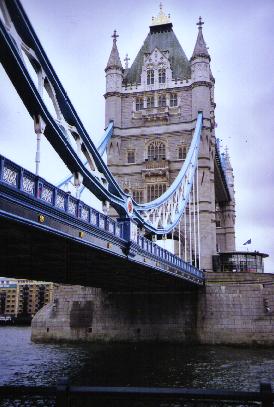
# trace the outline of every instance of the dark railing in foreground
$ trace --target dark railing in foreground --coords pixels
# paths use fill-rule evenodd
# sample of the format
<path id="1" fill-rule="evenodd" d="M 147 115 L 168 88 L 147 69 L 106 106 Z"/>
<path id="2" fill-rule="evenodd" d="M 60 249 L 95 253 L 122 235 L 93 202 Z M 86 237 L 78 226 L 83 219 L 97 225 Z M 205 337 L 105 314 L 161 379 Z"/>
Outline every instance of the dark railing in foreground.
<path id="1" fill-rule="evenodd" d="M 240 407 L 251 406 L 273 407 L 274 399 L 274 394 L 270 383 L 260 383 L 260 392 L 248 391 L 213 390 L 201 389 L 170 388 L 130 387 L 92 387 L 70 386 L 66 379 L 61 379 L 56 387 L 6 386 L 0 386 L 0 406 L 45 406 L 49 407 L 54 406 L 77 406 L 140 407 L 157 407 L 199 407 L 208 406 L 212 407 L 219 406 L 227 407 L 232 406 L 236 406 Z"/>

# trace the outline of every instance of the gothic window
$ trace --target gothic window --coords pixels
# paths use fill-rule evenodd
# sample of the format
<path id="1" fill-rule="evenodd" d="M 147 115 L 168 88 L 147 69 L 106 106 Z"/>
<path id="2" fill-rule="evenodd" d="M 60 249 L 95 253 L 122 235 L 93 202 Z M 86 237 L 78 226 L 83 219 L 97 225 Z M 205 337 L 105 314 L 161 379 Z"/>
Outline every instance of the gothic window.
<path id="1" fill-rule="evenodd" d="M 176 93 L 172 94 L 170 96 L 170 107 L 172 107 L 177 106 L 178 102 L 177 95 Z"/>
<path id="2" fill-rule="evenodd" d="M 136 100 L 136 111 L 142 110 L 144 106 L 143 102 L 143 98 L 141 97 L 137 97 Z"/>
<path id="3" fill-rule="evenodd" d="M 153 108 L 154 106 L 154 96 L 148 96 L 147 99 L 147 108 Z"/>
<path id="4" fill-rule="evenodd" d="M 166 157 L 166 150 L 165 145 L 163 142 L 157 141 L 152 141 L 148 146 L 148 154 L 147 156 L 149 161 L 156 160 L 164 160 Z"/>
<path id="5" fill-rule="evenodd" d="M 135 150 L 128 150 L 127 153 L 127 162 L 130 163 L 135 163 Z"/>
<path id="6" fill-rule="evenodd" d="M 165 107 L 166 105 L 166 96 L 164 95 L 160 95 L 158 99 L 158 106 L 161 107 Z"/>
<path id="7" fill-rule="evenodd" d="M 179 146 L 178 151 L 178 159 L 180 159 L 185 160 L 187 155 L 187 150 L 186 146 Z"/>
<path id="8" fill-rule="evenodd" d="M 164 68 L 160 68 L 158 71 L 159 84 L 160 83 L 165 83 L 166 81 L 166 70 Z"/>
<path id="9" fill-rule="evenodd" d="M 147 71 L 147 85 L 154 84 L 154 70 L 150 69 L 148 70 Z"/>
<path id="10" fill-rule="evenodd" d="M 166 184 L 162 183 L 158 183 L 160 184 L 148 184 L 147 187 L 147 201 L 149 202 L 157 198 L 163 194 L 166 190 Z"/>
<path id="11" fill-rule="evenodd" d="M 133 200 L 138 203 L 143 203 L 143 190 L 133 190 L 132 193 Z"/>

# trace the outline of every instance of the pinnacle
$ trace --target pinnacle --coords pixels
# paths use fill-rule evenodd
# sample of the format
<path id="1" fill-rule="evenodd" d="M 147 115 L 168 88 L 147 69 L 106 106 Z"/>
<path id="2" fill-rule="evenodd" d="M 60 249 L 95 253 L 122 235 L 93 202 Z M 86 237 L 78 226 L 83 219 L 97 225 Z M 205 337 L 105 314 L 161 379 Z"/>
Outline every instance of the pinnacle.
<path id="1" fill-rule="evenodd" d="M 210 58 L 205 41 L 203 37 L 202 28 L 203 23 L 201 17 L 199 18 L 199 22 L 197 23 L 198 27 L 198 34 L 194 50 L 191 59 L 193 59 L 198 56 L 201 56 Z"/>
<path id="2" fill-rule="evenodd" d="M 110 54 L 108 62 L 105 70 L 107 70 L 113 68 L 119 69 L 121 70 L 123 69 L 119 54 L 119 52 L 117 46 L 117 39 L 119 36 L 116 31 L 117 30 L 114 30 L 114 34 L 112 35 L 113 41 L 112 49 Z"/>

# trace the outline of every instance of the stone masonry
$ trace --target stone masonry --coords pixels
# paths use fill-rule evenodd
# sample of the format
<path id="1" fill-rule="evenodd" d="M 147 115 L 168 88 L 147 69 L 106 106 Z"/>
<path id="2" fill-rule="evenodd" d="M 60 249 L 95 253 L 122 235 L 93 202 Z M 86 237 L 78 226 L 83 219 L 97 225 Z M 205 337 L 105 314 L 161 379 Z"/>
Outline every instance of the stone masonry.
<path id="1" fill-rule="evenodd" d="M 161 9 L 158 17 L 153 20 L 148 35 L 130 68 L 126 58 L 126 65 L 123 69 L 117 46 L 117 32 L 113 33 L 113 45 L 106 68 L 105 125 L 107 126 L 110 120 L 114 120 L 114 132 L 107 149 L 108 166 L 122 188 L 138 203 L 148 202 L 158 197 L 172 184 L 183 164 L 194 132 L 198 112 L 203 112 L 203 125 L 198 170 L 201 243 L 201 268 L 212 271 L 212 256 L 219 252 L 235 250 L 235 208 L 233 172 L 227 152 L 223 157 L 225 168 L 229 197 L 227 195 L 215 161 L 216 146 L 215 129 L 215 110 L 214 91 L 215 81 L 211 72 L 210 63 L 211 59 L 203 35 L 201 18 L 198 23 L 198 34 L 192 57 L 188 60 L 175 34 L 169 17 L 165 15 Z M 184 253 L 184 228 L 181 224 L 181 253 Z M 188 254 L 187 261 L 192 261 L 193 255 Z M 176 242 L 175 253 L 179 254 L 179 248 Z M 178 228 L 173 235 L 178 236 Z"/>
<path id="2" fill-rule="evenodd" d="M 236 273 L 207 273 L 206 288 L 198 291 L 145 293 L 141 292 L 109 292 L 98 289 L 75 286 L 60 286 L 55 293 L 55 300 L 37 313 L 33 320 L 32 327 L 32 340 L 37 341 L 54 341 L 58 340 L 73 341 L 119 341 L 130 342 L 147 341 L 192 342 L 205 344 L 266 345 L 274 345 L 274 274 Z"/>

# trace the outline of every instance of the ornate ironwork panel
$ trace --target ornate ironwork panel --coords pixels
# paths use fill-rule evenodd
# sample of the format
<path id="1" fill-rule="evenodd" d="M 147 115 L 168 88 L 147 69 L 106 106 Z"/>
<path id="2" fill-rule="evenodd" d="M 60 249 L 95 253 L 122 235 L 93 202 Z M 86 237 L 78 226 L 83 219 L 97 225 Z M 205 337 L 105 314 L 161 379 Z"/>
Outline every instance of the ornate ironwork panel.
<path id="1" fill-rule="evenodd" d="M 93 225 L 97 225 L 97 219 L 98 213 L 94 210 L 92 210 L 91 215 L 91 222 Z"/>
<path id="2" fill-rule="evenodd" d="M 68 201 L 68 210 L 66 211 L 72 215 L 76 216 L 77 214 L 77 205 L 76 201 L 75 201 L 70 197 Z"/>
<path id="3" fill-rule="evenodd" d="M 65 196 L 66 195 L 62 194 L 59 190 L 56 195 L 55 206 L 60 209 L 65 210 Z"/>
<path id="4" fill-rule="evenodd" d="M 22 190 L 27 193 L 31 195 L 34 195 L 35 193 L 35 180 L 31 177 L 27 175 L 24 174 L 23 176 L 22 185 Z"/>
<path id="5" fill-rule="evenodd" d="M 53 199 L 53 189 L 52 189 L 49 187 L 45 185 L 42 186 L 41 195 L 41 199 L 48 203 L 52 203 Z"/>
<path id="6" fill-rule="evenodd" d="M 99 214 L 99 226 L 101 229 L 105 229 L 105 222 L 106 224 L 105 220 L 105 216 L 101 214 Z"/>
<path id="7" fill-rule="evenodd" d="M 88 222 L 89 218 L 89 209 L 87 207 L 83 206 L 81 209 L 81 219 L 87 222 Z"/>
<path id="8" fill-rule="evenodd" d="M 18 183 L 18 177 L 19 171 L 18 171 L 14 168 L 6 166 L 4 166 L 3 173 L 3 181 L 10 185 L 17 187 Z"/>

